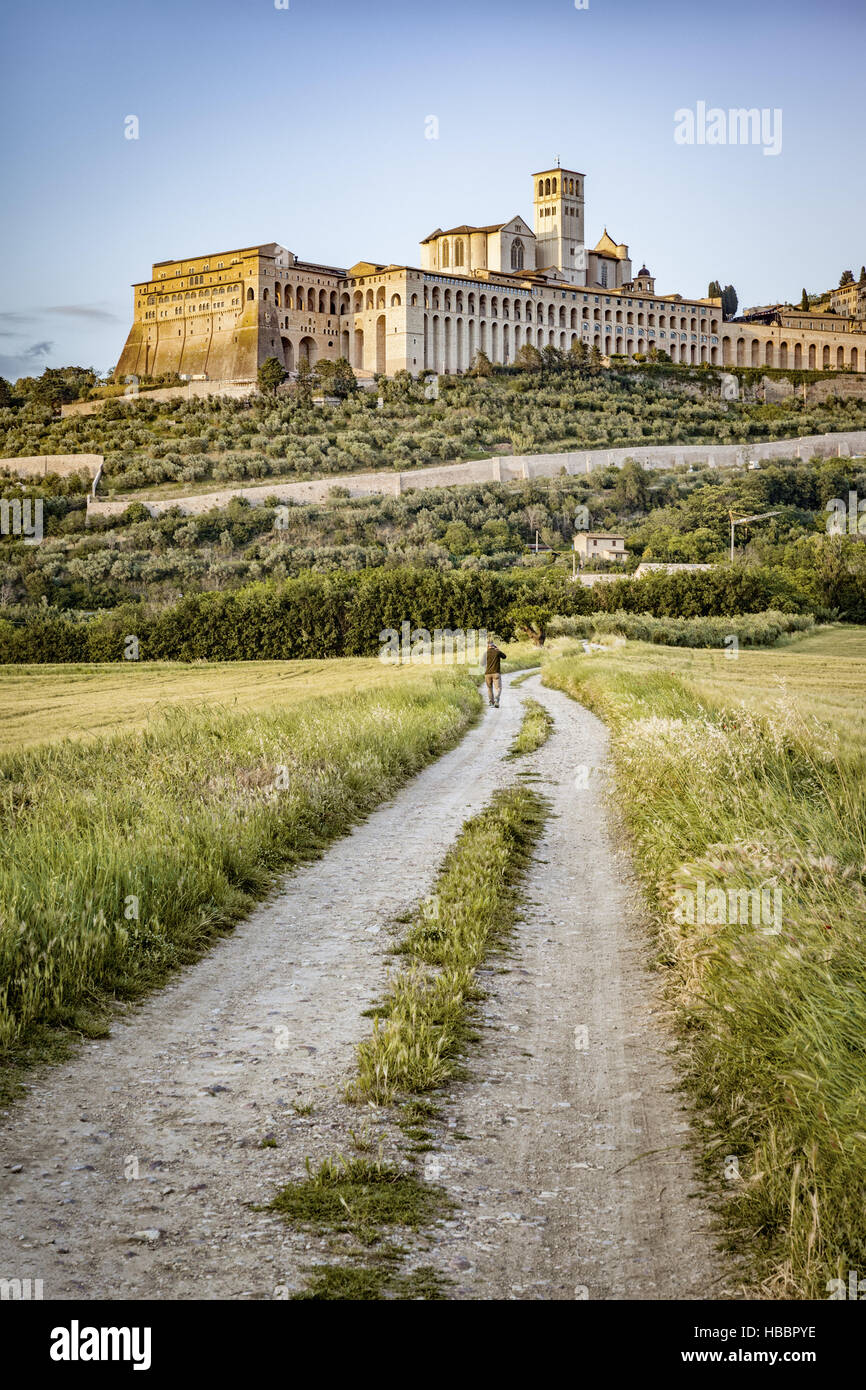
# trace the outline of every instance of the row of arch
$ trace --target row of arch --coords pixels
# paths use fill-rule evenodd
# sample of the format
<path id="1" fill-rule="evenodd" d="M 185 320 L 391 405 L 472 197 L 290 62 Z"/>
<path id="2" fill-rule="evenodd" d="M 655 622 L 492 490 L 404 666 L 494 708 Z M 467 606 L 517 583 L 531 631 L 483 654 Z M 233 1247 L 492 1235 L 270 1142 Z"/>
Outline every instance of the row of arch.
<path id="1" fill-rule="evenodd" d="M 540 302 L 494 296 L 469 294 L 464 297 L 462 290 L 453 295 L 449 289 L 440 294 L 439 288 L 433 288 L 432 297 L 425 296 L 425 308 L 497 318 L 521 320 L 522 315 L 539 323 L 555 326 L 576 328 L 580 322 L 591 321 L 611 326 L 622 323 L 664 329 L 718 334 L 719 320 L 693 317 L 673 313 L 667 315 L 633 310 L 593 308 L 591 316 L 589 306 L 583 306 L 580 316 L 576 307 L 557 306 Z"/>
<path id="2" fill-rule="evenodd" d="M 318 354 L 318 347 L 313 337 L 307 335 L 301 338 L 296 348 L 289 336 L 281 336 L 281 343 L 285 367 L 290 371 L 294 371 L 298 362 L 304 360 L 312 365 L 317 360 Z"/>
<path id="3" fill-rule="evenodd" d="M 558 179 L 547 177 L 538 181 L 537 195 L 539 198 L 547 196 L 555 196 L 558 191 Z M 571 177 L 567 177 L 562 180 L 562 194 L 572 196 L 579 196 L 580 186 L 578 181 Z"/>
<path id="4" fill-rule="evenodd" d="M 276 283 L 274 287 L 274 302 L 276 306 L 314 313 L 337 315 L 337 292 L 321 289 L 317 292 L 313 287 L 297 286 L 296 290 L 289 284 L 283 285 Z M 266 286 L 262 292 L 262 301 L 270 300 L 270 291 Z M 251 301 L 255 299 L 254 289 L 250 286 L 247 291 L 247 300 Z M 348 296 L 342 296 L 347 308 L 341 312 L 348 312 Z"/>
<path id="5" fill-rule="evenodd" d="M 536 323 L 575 329 L 582 322 L 590 320 L 590 310 L 584 305 L 580 319 L 576 308 L 559 307 L 504 297 L 480 295 L 477 299 L 475 293 L 452 292 L 447 288 L 442 295 L 438 287 L 433 287 L 432 296 L 425 295 L 425 308 L 497 318 L 520 320 L 523 311 L 528 321 L 534 316 Z M 298 286 L 296 291 L 291 285 L 274 285 L 274 302 L 277 307 L 334 316 L 401 307 L 401 295 L 395 291 L 388 297 L 384 286 L 355 291 L 353 298 L 344 293 L 338 302 L 337 292 Z M 594 308 L 591 322 L 610 328 L 623 324 L 685 332 L 718 333 L 718 321 L 673 314 L 669 315 L 608 309 Z M 410 304 L 414 307 L 418 302 L 418 294 L 412 294 Z M 251 286 L 247 292 L 247 300 L 254 300 L 254 292 Z M 266 287 L 262 293 L 263 301 L 269 300 L 269 291 Z"/>
<path id="6" fill-rule="evenodd" d="M 673 361 L 696 365 L 700 363 L 719 365 L 719 347 L 693 343 L 661 343 L 641 336 L 626 338 L 621 330 L 596 324 L 593 335 L 527 325 L 480 321 L 456 317 L 424 314 L 424 366 L 426 370 L 455 372 L 468 369 L 477 351 L 482 351 L 494 362 L 510 363 L 525 344 L 541 349 L 548 345 L 565 351 L 581 340 L 588 346 L 595 346 L 606 356 L 617 354 L 630 356 L 647 352 L 651 346 L 664 347 Z"/>
<path id="7" fill-rule="evenodd" d="M 352 334 L 347 328 L 340 332 L 339 355 L 351 363 L 354 368 L 382 373 L 386 372 L 386 320 L 384 315 L 379 315 L 373 333 L 369 335 L 369 345 L 363 328 L 356 328 Z M 287 317 L 281 327 L 281 343 L 284 365 L 290 372 L 295 370 L 301 360 L 314 364 L 319 354 L 319 348 L 314 338 L 308 335 L 301 338 L 296 347 L 288 332 L 289 322 Z M 373 360 L 366 360 L 368 345 L 373 348 Z"/>
<path id="8" fill-rule="evenodd" d="M 310 286 L 299 285 L 296 290 L 290 285 L 282 285 L 278 282 L 274 286 L 274 302 L 279 309 L 294 309 L 305 310 L 310 314 L 336 314 L 336 290 L 322 289 L 318 293 Z M 260 296 L 267 300 L 268 294 L 267 289 L 263 289 Z M 249 299 L 253 297 L 250 292 Z"/>
<path id="9" fill-rule="evenodd" d="M 302 312 L 336 315 L 347 315 L 351 312 L 358 313 L 367 310 L 382 309 L 386 307 L 386 291 L 383 285 L 376 292 L 371 288 L 366 291 L 366 295 L 360 290 L 355 292 L 353 302 L 348 294 L 343 294 L 338 304 L 337 291 L 330 292 L 299 286 L 294 291 L 291 285 L 281 286 L 278 282 L 274 287 L 274 303 L 278 308 L 295 309 Z M 402 306 L 401 294 L 395 292 L 390 295 L 389 305 L 393 308 Z M 262 301 L 270 300 L 269 288 L 262 290 Z M 247 300 L 252 301 L 255 297 L 254 290 L 251 286 L 247 292 Z M 411 303 L 417 305 L 417 295 L 412 295 Z"/>
<path id="10" fill-rule="evenodd" d="M 784 339 L 777 346 L 770 338 L 762 344 L 758 338 L 748 341 L 742 337 L 734 339 L 725 334 L 722 339 L 722 365 L 753 366 L 763 366 L 781 368 L 802 368 L 812 370 L 848 367 L 852 370 L 860 370 L 860 358 L 857 346 L 852 346 L 846 361 L 844 344 L 834 348 L 830 344 L 800 343 L 790 344 Z"/>
<path id="11" fill-rule="evenodd" d="M 346 328 L 340 332 L 339 355 L 349 361 L 357 369 L 384 373 L 386 369 L 386 318 L 380 314 L 370 337 L 374 360 L 368 362 L 365 357 L 368 345 L 363 329 L 356 328 L 352 335 Z M 294 371 L 301 360 L 314 364 L 319 354 L 318 346 L 314 338 L 308 335 L 301 338 L 296 347 L 288 332 L 282 332 L 281 339 L 284 364 L 288 371 Z M 288 330 L 289 322 L 286 317 L 284 328 Z"/>
<path id="12" fill-rule="evenodd" d="M 586 346 L 595 346 L 606 356 L 644 354 L 652 346 L 664 347 L 672 361 L 684 364 L 734 365 L 819 369 L 840 368 L 861 369 L 859 350 L 852 346 L 846 360 L 844 346 L 821 345 L 766 341 L 724 337 L 720 346 L 692 343 L 659 342 L 640 336 L 627 339 L 619 328 L 595 323 L 595 333 L 581 335 Z M 424 314 L 423 362 L 425 370 L 452 372 L 469 368 L 477 351 L 484 351 L 493 362 L 511 362 L 525 343 L 540 349 L 552 345 L 565 352 L 581 339 L 578 333 L 546 327 L 485 321 L 468 318 Z M 340 332 L 340 355 L 351 361 L 355 369 L 386 372 L 386 317 L 380 314 L 369 336 L 360 328 Z M 303 336 L 296 348 L 288 334 L 281 339 L 286 368 L 293 371 L 300 360 L 314 363 L 319 352 L 314 337 Z"/>
<path id="13" fill-rule="evenodd" d="M 577 309 L 504 298 L 469 293 L 465 298 L 461 290 L 453 296 L 434 287 L 431 299 L 425 298 L 425 308 L 444 309 L 449 317 L 433 314 L 432 324 L 442 326 L 432 330 L 428 313 L 424 317 L 424 364 L 427 369 L 463 370 L 469 366 L 477 350 L 485 351 L 494 361 L 509 362 L 522 345 L 567 347 L 578 338 L 576 330 L 584 327 L 583 342 L 597 346 L 605 355 L 642 353 L 652 344 L 664 349 L 675 362 L 803 369 L 861 369 L 861 358 L 857 346 L 838 345 L 753 339 L 723 335 L 720 347 L 667 340 L 645 342 L 640 330 L 668 328 L 672 331 L 718 333 L 718 321 L 629 311 L 594 309 L 592 320 L 585 305 L 579 318 Z M 273 298 L 278 307 L 337 315 L 337 292 L 276 284 Z M 341 353 L 358 368 L 385 372 L 385 315 L 380 315 L 370 336 L 375 338 L 374 361 L 365 361 L 364 329 L 341 333 Z M 339 313 L 346 314 L 386 308 L 386 289 L 356 291 L 353 300 L 345 293 L 340 300 Z M 314 338 L 303 337 L 295 348 L 287 335 L 281 339 L 287 368 L 292 371 L 300 357 L 314 362 L 316 351 Z M 623 315 L 627 326 L 636 327 L 638 336 L 623 333 Z M 390 307 L 400 307 L 400 294 L 390 295 Z M 288 334 L 290 324 L 287 314 L 279 327 Z M 521 302 L 526 310 L 525 335 L 521 320 Z M 444 325 L 454 324 L 450 342 Z M 417 295 L 411 295 L 411 304 L 417 304 Z"/>
<path id="14" fill-rule="evenodd" d="M 386 305 L 386 291 L 384 286 L 380 286 L 375 293 L 371 287 L 364 294 L 361 290 L 356 290 L 353 298 L 351 311 L 357 314 L 365 310 L 384 309 Z M 390 307 L 400 307 L 402 303 L 401 295 L 395 292 L 390 295 Z M 345 295 L 343 301 L 345 308 L 341 307 L 341 313 L 350 313 L 349 295 Z M 417 305 L 417 295 L 412 295 L 411 300 L 412 305 Z"/>

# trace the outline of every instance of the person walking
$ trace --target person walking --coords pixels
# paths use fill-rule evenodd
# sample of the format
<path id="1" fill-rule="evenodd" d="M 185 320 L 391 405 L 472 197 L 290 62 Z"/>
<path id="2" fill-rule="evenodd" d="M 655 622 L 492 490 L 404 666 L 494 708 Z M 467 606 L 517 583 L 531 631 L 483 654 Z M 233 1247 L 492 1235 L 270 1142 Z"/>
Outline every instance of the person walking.
<path id="1" fill-rule="evenodd" d="M 501 674 L 501 660 L 506 657 L 506 653 L 497 647 L 492 638 L 488 642 L 486 652 L 485 682 L 487 690 L 489 706 L 499 708 L 502 685 Z"/>

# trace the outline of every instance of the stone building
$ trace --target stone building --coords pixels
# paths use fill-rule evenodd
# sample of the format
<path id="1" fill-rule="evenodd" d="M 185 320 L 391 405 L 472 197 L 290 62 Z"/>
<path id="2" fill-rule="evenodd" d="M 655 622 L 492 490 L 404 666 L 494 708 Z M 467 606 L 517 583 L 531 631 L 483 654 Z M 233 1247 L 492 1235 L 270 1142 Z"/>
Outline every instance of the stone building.
<path id="1" fill-rule="evenodd" d="M 478 350 L 497 363 L 512 363 L 524 344 L 568 350 L 576 341 L 598 349 L 605 358 L 633 357 L 658 348 L 677 363 L 866 370 L 866 325 L 860 320 L 857 295 L 845 295 L 846 314 L 775 310 L 758 321 L 723 321 L 720 299 L 658 293 L 646 264 L 634 276 L 628 246 L 605 233 L 591 250 L 584 243 L 585 175 L 557 166 L 532 175 L 533 229 L 518 213 L 504 223 L 438 228 L 422 241 L 420 267 L 359 262 L 349 269 L 302 261 L 277 242 L 153 265 L 151 278 L 134 286 L 134 321 L 116 369 L 119 378 L 175 372 L 194 378 L 225 381 L 254 380 L 259 364 L 273 355 L 292 373 L 300 360 L 345 357 L 361 377 L 398 372 L 457 372 L 468 368 Z"/>
<path id="2" fill-rule="evenodd" d="M 580 558 L 581 565 L 591 560 L 622 561 L 627 559 L 624 536 L 618 533 L 603 533 L 578 531 L 573 537 L 573 550 Z"/>
<path id="3" fill-rule="evenodd" d="M 291 252 L 273 243 L 200 257 L 153 264 L 151 278 L 134 286 L 134 322 L 116 370 L 117 376 L 153 376 L 175 371 L 192 377 L 226 380 L 254 379 L 259 364 L 274 355 L 293 370 L 297 357 L 339 356 L 339 293 L 346 270 L 299 261 Z"/>
<path id="4" fill-rule="evenodd" d="M 833 312 L 839 315 L 862 321 L 866 320 L 866 279 L 862 279 L 841 286 L 830 293 L 830 307 Z"/>

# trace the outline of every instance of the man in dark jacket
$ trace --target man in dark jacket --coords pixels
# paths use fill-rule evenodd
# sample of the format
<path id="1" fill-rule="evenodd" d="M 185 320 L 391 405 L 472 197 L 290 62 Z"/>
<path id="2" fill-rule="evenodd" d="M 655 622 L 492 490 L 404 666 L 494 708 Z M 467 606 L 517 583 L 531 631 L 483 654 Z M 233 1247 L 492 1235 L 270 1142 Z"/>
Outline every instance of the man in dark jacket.
<path id="1" fill-rule="evenodd" d="M 491 638 L 487 643 L 486 656 L 485 681 L 488 695 L 488 703 L 492 706 L 498 708 L 500 700 L 502 684 L 501 677 L 501 660 L 506 657 L 506 653 L 498 648 Z"/>

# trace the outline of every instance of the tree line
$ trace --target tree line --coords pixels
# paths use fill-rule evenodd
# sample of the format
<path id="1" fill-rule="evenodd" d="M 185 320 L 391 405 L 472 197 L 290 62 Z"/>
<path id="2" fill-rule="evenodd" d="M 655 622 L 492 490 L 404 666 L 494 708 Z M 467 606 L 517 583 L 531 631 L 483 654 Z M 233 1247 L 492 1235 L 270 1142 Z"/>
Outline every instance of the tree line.
<path id="1" fill-rule="evenodd" d="M 0 617 L 0 662 L 7 663 L 300 659 L 377 655 L 386 629 L 399 629 L 406 620 L 416 629 L 486 630 L 507 638 L 523 631 L 542 637 L 549 617 L 618 611 L 684 618 L 778 611 L 804 614 L 813 606 L 806 592 L 777 570 L 722 566 L 712 571 L 651 575 L 643 579 L 624 578 L 588 589 L 571 581 L 560 571 L 531 571 L 517 577 L 475 572 L 447 573 L 406 568 L 376 570 L 357 575 L 306 575 L 279 583 L 262 582 L 234 591 L 190 595 L 154 614 L 143 605 L 125 605 L 92 617 L 64 615 L 36 608 L 13 619 Z"/>

